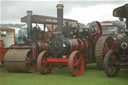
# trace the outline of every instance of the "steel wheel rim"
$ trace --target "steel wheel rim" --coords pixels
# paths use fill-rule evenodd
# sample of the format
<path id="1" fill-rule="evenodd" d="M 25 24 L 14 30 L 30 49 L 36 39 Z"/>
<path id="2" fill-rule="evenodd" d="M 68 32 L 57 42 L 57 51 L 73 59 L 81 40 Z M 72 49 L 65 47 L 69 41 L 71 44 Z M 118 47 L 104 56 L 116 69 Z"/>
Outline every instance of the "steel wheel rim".
<path id="1" fill-rule="evenodd" d="M 104 58 L 108 51 L 112 50 L 116 50 L 116 46 L 115 42 L 113 38 L 108 36 L 101 36 L 98 40 L 95 47 L 95 55 L 97 67 L 100 69 L 103 69 Z M 107 43 L 107 42 L 111 44 L 110 47 Z"/>
<path id="2" fill-rule="evenodd" d="M 78 51 L 74 51 L 74 53 L 73 51 L 69 57 L 69 65 L 68 63 L 69 67 L 69 70 L 72 76 L 81 76 L 83 74 L 84 70 L 84 59 L 83 55 L 79 52 Z"/>
<path id="3" fill-rule="evenodd" d="M 38 70 L 39 70 L 41 74 L 47 74 L 51 73 L 53 69 L 53 65 L 52 64 L 48 64 L 46 54 L 48 52 L 44 51 L 43 52 L 42 51 L 38 57 L 37 64 Z"/>

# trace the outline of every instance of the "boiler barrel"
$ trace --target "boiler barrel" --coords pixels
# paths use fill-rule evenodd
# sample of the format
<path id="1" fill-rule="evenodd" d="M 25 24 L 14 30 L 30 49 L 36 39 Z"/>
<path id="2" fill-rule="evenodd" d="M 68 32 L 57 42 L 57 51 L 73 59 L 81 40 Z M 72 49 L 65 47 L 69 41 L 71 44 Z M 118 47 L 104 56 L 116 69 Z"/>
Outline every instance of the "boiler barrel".
<path id="1" fill-rule="evenodd" d="M 54 38 L 56 39 L 52 40 L 49 47 L 51 52 L 54 54 L 52 55 L 56 55 L 53 57 L 61 57 L 58 55 L 66 55 L 71 52 L 75 50 L 84 51 L 88 48 L 88 41 L 86 39 L 82 40 L 79 38 L 74 39 L 62 38 Z"/>
<path id="2" fill-rule="evenodd" d="M 87 40 L 82 40 L 78 38 L 79 39 L 69 39 L 70 45 L 70 51 L 78 50 L 82 51 L 86 51 L 84 50 L 88 48 L 88 44 Z"/>
<path id="3" fill-rule="evenodd" d="M 39 51 L 40 52 L 44 50 L 48 50 L 49 47 L 47 42 L 46 44 L 44 41 L 40 40 L 38 41 Z"/>

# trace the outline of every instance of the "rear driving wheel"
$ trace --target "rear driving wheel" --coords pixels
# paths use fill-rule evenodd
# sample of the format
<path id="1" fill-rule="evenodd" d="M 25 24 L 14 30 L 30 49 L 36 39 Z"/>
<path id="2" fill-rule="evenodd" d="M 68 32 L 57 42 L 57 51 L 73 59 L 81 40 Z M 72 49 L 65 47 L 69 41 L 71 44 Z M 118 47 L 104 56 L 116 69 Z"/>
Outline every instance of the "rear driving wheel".
<path id="1" fill-rule="evenodd" d="M 103 34 L 102 29 L 102 28 L 101 24 L 97 21 L 93 21 L 95 22 L 91 22 L 89 25 L 89 34 L 90 32 L 89 37 L 91 41 L 95 46 L 96 42 L 101 35 L 102 37 L 102 32 Z"/>
<path id="2" fill-rule="evenodd" d="M 43 74 L 50 74 L 51 73 L 53 69 L 53 65 L 48 63 L 47 61 L 48 53 L 47 51 L 43 51 L 43 53 L 42 51 L 38 57 L 37 63 L 37 67 L 40 73 Z"/>
<path id="3" fill-rule="evenodd" d="M 116 65 L 116 57 L 114 53 L 114 51 L 110 50 L 106 55 L 104 59 L 104 69 L 105 73 L 108 77 L 112 77 L 116 76 L 119 72 L 120 68 Z"/>
<path id="4" fill-rule="evenodd" d="M 72 76 L 81 76 L 83 74 L 85 66 L 84 63 L 84 57 L 79 51 L 75 51 L 71 53 L 69 57 L 69 61 L 68 66 L 70 72 Z"/>
<path id="5" fill-rule="evenodd" d="M 99 69 L 103 69 L 103 66 L 104 58 L 108 51 L 113 50 L 114 50 L 116 49 L 116 45 L 114 39 L 111 37 L 107 36 L 103 36 L 99 38 L 96 44 L 95 49 L 95 55 L 97 66 Z"/>

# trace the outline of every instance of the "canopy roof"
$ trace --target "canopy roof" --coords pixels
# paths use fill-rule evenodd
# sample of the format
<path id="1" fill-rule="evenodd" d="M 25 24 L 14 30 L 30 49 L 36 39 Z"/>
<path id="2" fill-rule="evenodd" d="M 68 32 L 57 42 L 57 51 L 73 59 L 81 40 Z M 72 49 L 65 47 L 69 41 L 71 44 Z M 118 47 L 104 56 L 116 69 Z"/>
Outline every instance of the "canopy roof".
<path id="1" fill-rule="evenodd" d="M 126 15 L 126 10 L 128 10 L 128 9 L 125 8 L 128 7 L 128 4 L 124 4 L 126 5 L 119 7 L 115 9 L 114 8 L 113 15 L 113 16 L 118 17 L 124 18 L 128 15 Z"/>
<path id="2" fill-rule="evenodd" d="M 57 24 L 57 18 L 55 17 L 48 16 L 36 15 L 32 15 L 32 23 L 46 24 Z M 65 19 L 64 17 L 64 23 L 68 21 L 70 23 L 77 23 L 77 21 L 75 20 L 69 19 Z M 21 18 L 21 22 L 26 22 L 27 20 L 27 16 L 25 16 Z"/>

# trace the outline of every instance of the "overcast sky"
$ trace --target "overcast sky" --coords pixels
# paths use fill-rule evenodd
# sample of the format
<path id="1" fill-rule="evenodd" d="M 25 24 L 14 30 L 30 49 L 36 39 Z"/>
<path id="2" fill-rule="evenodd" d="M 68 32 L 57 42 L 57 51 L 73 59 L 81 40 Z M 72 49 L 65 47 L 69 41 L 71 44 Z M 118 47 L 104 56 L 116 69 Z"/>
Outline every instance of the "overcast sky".
<path id="1" fill-rule="evenodd" d="M 97 20 L 99 21 L 110 20 L 117 20 L 118 18 L 113 17 L 112 14 L 113 9 L 117 7 L 125 4 L 128 3 L 128 0 L 1 0 L 0 3 L 0 21 L 1 19 L 0 23 L 4 24 L 7 23 L 20 23 L 20 18 L 26 15 L 26 11 L 28 10 L 32 10 L 33 12 L 33 14 L 43 15 L 52 16 L 56 16 L 56 4 L 59 3 L 63 3 L 64 5 L 64 17 L 67 18 L 78 20 L 80 22 L 86 24 L 89 22 Z"/>

